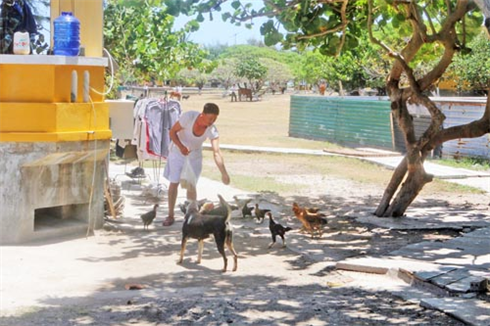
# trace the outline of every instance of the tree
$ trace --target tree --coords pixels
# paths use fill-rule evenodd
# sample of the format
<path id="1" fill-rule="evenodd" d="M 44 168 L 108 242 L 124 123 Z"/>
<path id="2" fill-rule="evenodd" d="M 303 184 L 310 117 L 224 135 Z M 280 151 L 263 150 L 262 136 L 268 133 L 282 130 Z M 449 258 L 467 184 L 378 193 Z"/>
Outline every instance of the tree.
<path id="1" fill-rule="evenodd" d="M 268 69 L 257 61 L 255 58 L 245 58 L 239 61 L 235 69 L 235 75 L 239 77 L 244 78 L 248 80 L 248 86 L 254 93 L 261 89 L 264 83 L 264 79 L 267 73 Z"/>
<path id="2" fill-rule="evenodd" d="M 270 47 L 247 45 L 234 45 L 226 48 L 220 55 L 220 59 L 226 60 L 226 64 L 229 66 L 234 66 L 236 65 L 245 58 L 256 58 L 260 64 L 268 68 L 267 74 L 264 78 L 265 81 L 269 81 L 271 83 L 285 83 L 295 78 L 292 72 L 301 60 L 301 56 L 293 51 L 283 51 Z M 231 84 L 223 83 L 221 84 L 228 85 L 235 83 L 243 82 L 243 79 L 235 75 L 234 77 Z M 222 64 L 220 64 L 220 68 L 224 68 Z"/>
<path id="3" fill-rule="evenodd" d="M 490 86 L 490 42 L 485 34 L 482 33 L 470 43 L 471 52 L 467 53 L 462 53 L 456 56 L 454 61 L 450 67 L 458 86 L 458 89 L 462 91 L 471 90 L 475 92 L 480 92 L 483 90 L 487 90 Z"/>
<path id="4" fill-rule="evenodd" d="M 271 59 L 265 58 L 264 59 L 260 59 L 260 63 L 267 68 L 267 73 L 265 78 L 273 89 L 273 91 L 279 90 L 280 88 L 288 82 L 294 78 L 289 68 L 286 64 Z"/>
<path id="5" fill-rule="evenodd" d="M 480 7 L 488 17 L 484 25 L 490 30 L 490 5 L 488 0 L 473 1 L 469 0 L 448 1 L 372 0 L 344 0 L 322 1 L 298 0 L 264 0 L 264 7 L 257 9 L 246 1 L 232 0 L 232 6 L 235 11 L 223 13 L 222 18 L 233 23 L 249 22 L 253 17 L 270 17 L 260 28 L 266 45 L 270 46 L 279 43 L 285 48 L 294 48 L 302 50 L 308 47 L 315 47 L 324 55 L 337 55 L 348 49 L 356 49 L 363 30 L 369 30 L 369 40 L 392 59 L 392 64 L 386 79 L 386 86 L 391 103 L 391 111 L 405 137 L 407 152 L 405 158 L 396 169 L 375 212 L 377 216 L 402 217 L 408 207 L 427 183 L 434 178 L 424 170 L 423 162 L 432 149 L 445 142 L 453 139 L 479 137 L 490 132 L 490 98 L 482 118 L 467 124 L 441 130 L 445 116 L 426 94 L 443 75 L 457 51 L 465 49 L 468 41 L 481 30 L 483 16 L 476 9 Z M 431 115 L 431 124 L 420 138 L 416 139 L 412 117 L 408 110 L 408 101 L 425 106 Z M 217 11 L 225 0 L 176 1 L 188 10 L 203 12 Z M 417 65 L 428 54 L 437 58 L 436 63 L 424 73 L 416 71 Z"/>
<path id="6" fill-rule="evenodd" d="M 196 69 L 191 69 L 185 68 L 180 71 L 177 75 L 175 79 L 175 84 L 179 85 L 190 86 L 195 86 L 199 88 L 201 90 L 204 86 L 208 80 L 208 78 L 209 78 L 207 74 L 203 73 Z"/>
<path id="7" fill-rule="evenodd" d="M 235 67 L 237 64 L 238 60 L 234 58 L 226 58 L 218 60 L 218 65 L 216 69 L 212 73 L 212 77 L 214 78 L 222 85 L 227 89 L 234 84 L 245 81 L 235 76 Z"/>
<path id="8" fill-rule="evenodd" d="M 158 83 L 173 77 L 184 67 L 197 67 L 204 71 L 206 68 L 202 61 L 206 54 L 197 44 L 186 42 L 186 34 L 193 29 L 192 23 L 181 30 L 173 31 L 174 16 L 167 14 L 167 8 L 163 1 L 153 0 L 147 0 L 143 2 L 134 0 L 108 0 L 104 13 L 104 45 L 118 64 L 119 69 L 118 74 L 121 83 L 133 82 L 140 83 L 153 81 Z"/>

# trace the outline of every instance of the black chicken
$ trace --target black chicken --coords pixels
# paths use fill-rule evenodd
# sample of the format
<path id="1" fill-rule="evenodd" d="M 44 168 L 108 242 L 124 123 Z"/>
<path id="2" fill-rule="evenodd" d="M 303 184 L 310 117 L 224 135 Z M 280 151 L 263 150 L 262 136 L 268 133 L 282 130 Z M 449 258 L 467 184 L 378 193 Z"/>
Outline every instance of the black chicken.
<path id="1" fill-rule="evenodd" d="M 252 198 L 239 199 L 237 196 L 233 196 L 233 197 L 238 208 L 242 213 L 243 218 L 245 218 L 247 216 L 252 216 L 252 213 L 253 207 L 249 207 L 247 206 L 252 200 Z"/>
<path id="2" fill-rule="evenodd" d="M 144 229 L 148 229 L 148 226 L 152 223 L 156 216 L 157 210 L 157 208 L 160 206 L 157 204 L 155 204 L 153 208 L 154 209 L 150 211 L 141 215 L 141 219 L 142 219 L 144 225 Z"/>
<path id="3" fill-rule="evenodd" d="M 272 237 L 272 241 L 267 248 L 271 248 L 276 242 L 276 237 L 279 236 L 281 237 L 283 243 L 283 247 L 286 247 L 285 240 L 285 236 L 284 238 L 285 233 L 293 229 L 289 227 L 285 227 L 280 224 L 275 222 L 273 219 L 272 215 L 269 211 L 265 214 L 269 216 L 269 229 L 271 233 Z"/>
<path id="4" fill-rule="evenodd" d="M 254 212 L 256 219 L 257 217 L 258 222 L 262 223 L 264 220 L 266 212 L 267 213 L 271 211 L 270 209 L 260 209 L 258 203 L 256 203 L 255 206 Z"/>
<path id="5" fill-rule="evenodd" d="M 252 207 L 250 207 L 246 204 L 245 204 L 242 209 L 242 215 L 244 219 L 247 216 L 252 216 L 252 212 L 254 208 Z"/>

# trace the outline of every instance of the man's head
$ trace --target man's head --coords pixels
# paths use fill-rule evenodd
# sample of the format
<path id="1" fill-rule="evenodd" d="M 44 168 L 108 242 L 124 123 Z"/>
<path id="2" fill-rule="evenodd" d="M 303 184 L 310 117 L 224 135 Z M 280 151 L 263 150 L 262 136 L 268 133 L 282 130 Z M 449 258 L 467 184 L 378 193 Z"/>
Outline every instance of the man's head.
<path id="1" fill-rule="evenodd" d="M 208 127 L 212 125 L 216 120 L 219 114 L 219 108 L 216 104 L 212 103 L 206 103 L 204 106 L 203 111 L 200 116 L 200 123 Z"/>
<path id="2" fill-rule="evenodd" d="M 203 110 L 203 114 L 213 114 L 217 116 L 219 115 L 219 108 L 216 104 L 212 103 L 206 103 L 204 106 Z"/>

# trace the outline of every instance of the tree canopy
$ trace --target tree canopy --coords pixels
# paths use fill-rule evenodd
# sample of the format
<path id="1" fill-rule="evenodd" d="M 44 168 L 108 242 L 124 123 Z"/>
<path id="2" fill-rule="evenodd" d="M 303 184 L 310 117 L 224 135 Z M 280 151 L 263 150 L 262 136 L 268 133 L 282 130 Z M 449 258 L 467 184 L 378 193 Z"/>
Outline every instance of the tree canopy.
<path id="1" fill-rule="evenodd" d="M 203 60 L 206 54 L 199 45 L 186 41 L 186 34 L 193 30 L 192 24 L 181 30 L 174 30 L 174 17 L 168 13 L 164 2 L 155 0 L 139 1 L 131 0 L 127 1 L 115 0 L 107 0 L 104 14 L 104 45 L 118 64 L 118 76 L 123 84 L 134 82 L 140 83 L 149 82 L 161 82 L 174 76 L 184 67 L 199 68 L 203 70 L 207 68 Z"/>

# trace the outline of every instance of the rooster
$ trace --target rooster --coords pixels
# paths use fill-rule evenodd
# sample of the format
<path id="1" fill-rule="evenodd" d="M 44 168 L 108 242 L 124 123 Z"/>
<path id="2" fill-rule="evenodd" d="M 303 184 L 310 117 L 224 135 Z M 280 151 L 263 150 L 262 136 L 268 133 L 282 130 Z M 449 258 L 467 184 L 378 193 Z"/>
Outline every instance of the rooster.
<path id="1" fill-rule="evenodd" d="M 285 240 L 284 236 L 287 231 L 293 230 L 289 227 L 285 227 L 278 223 L 274 221 L 271 213 L 267 212 L 266 214 L 269 218 L 269 229 L 271 233 L 272 238 L 272 242 L 269 244 L 268 248 L 271 248 L 276 242 L 276 237 L 279 235 L 281 237 L 283 244 L 282 248 L 286 247 Z"/>
<path id="2" fill-rule="evenodd" d="M 327 220 L 324 214 L 318 212 L 318 210 L 309 210 L 305 208 L 300 207 L 297 203 L 293 203 L 293 207 L 292 209 L 295 215 L 301 222 L 303 226 L 303 230 L 307 231 L 311 236 L 312 238 L 317 237 L 321 237 L 323 233 L 323 227 L 327 224 Z"/>
<path id="3" fill-rule="evenodd" d="M 265 214 L 271 211 L 270 209 L 260 209 L 258 203 L 255 204 L 254 212 L 256 219 L 257 217 L 258 222 L 262 223 L 263 222 L 265 218 Z"/>
<path id="4" fill-rule="evenodd" d="M 154 209 L 150 211 L 141 215 L 141 219 L 142 219 L 144 225 L 144 229 L 148 229 L 148 226 L 152 223 L 156 216 L 157 210 L 157 208 L 160 206 L 157 204 L 155 204 L 153 208 Z"/>

